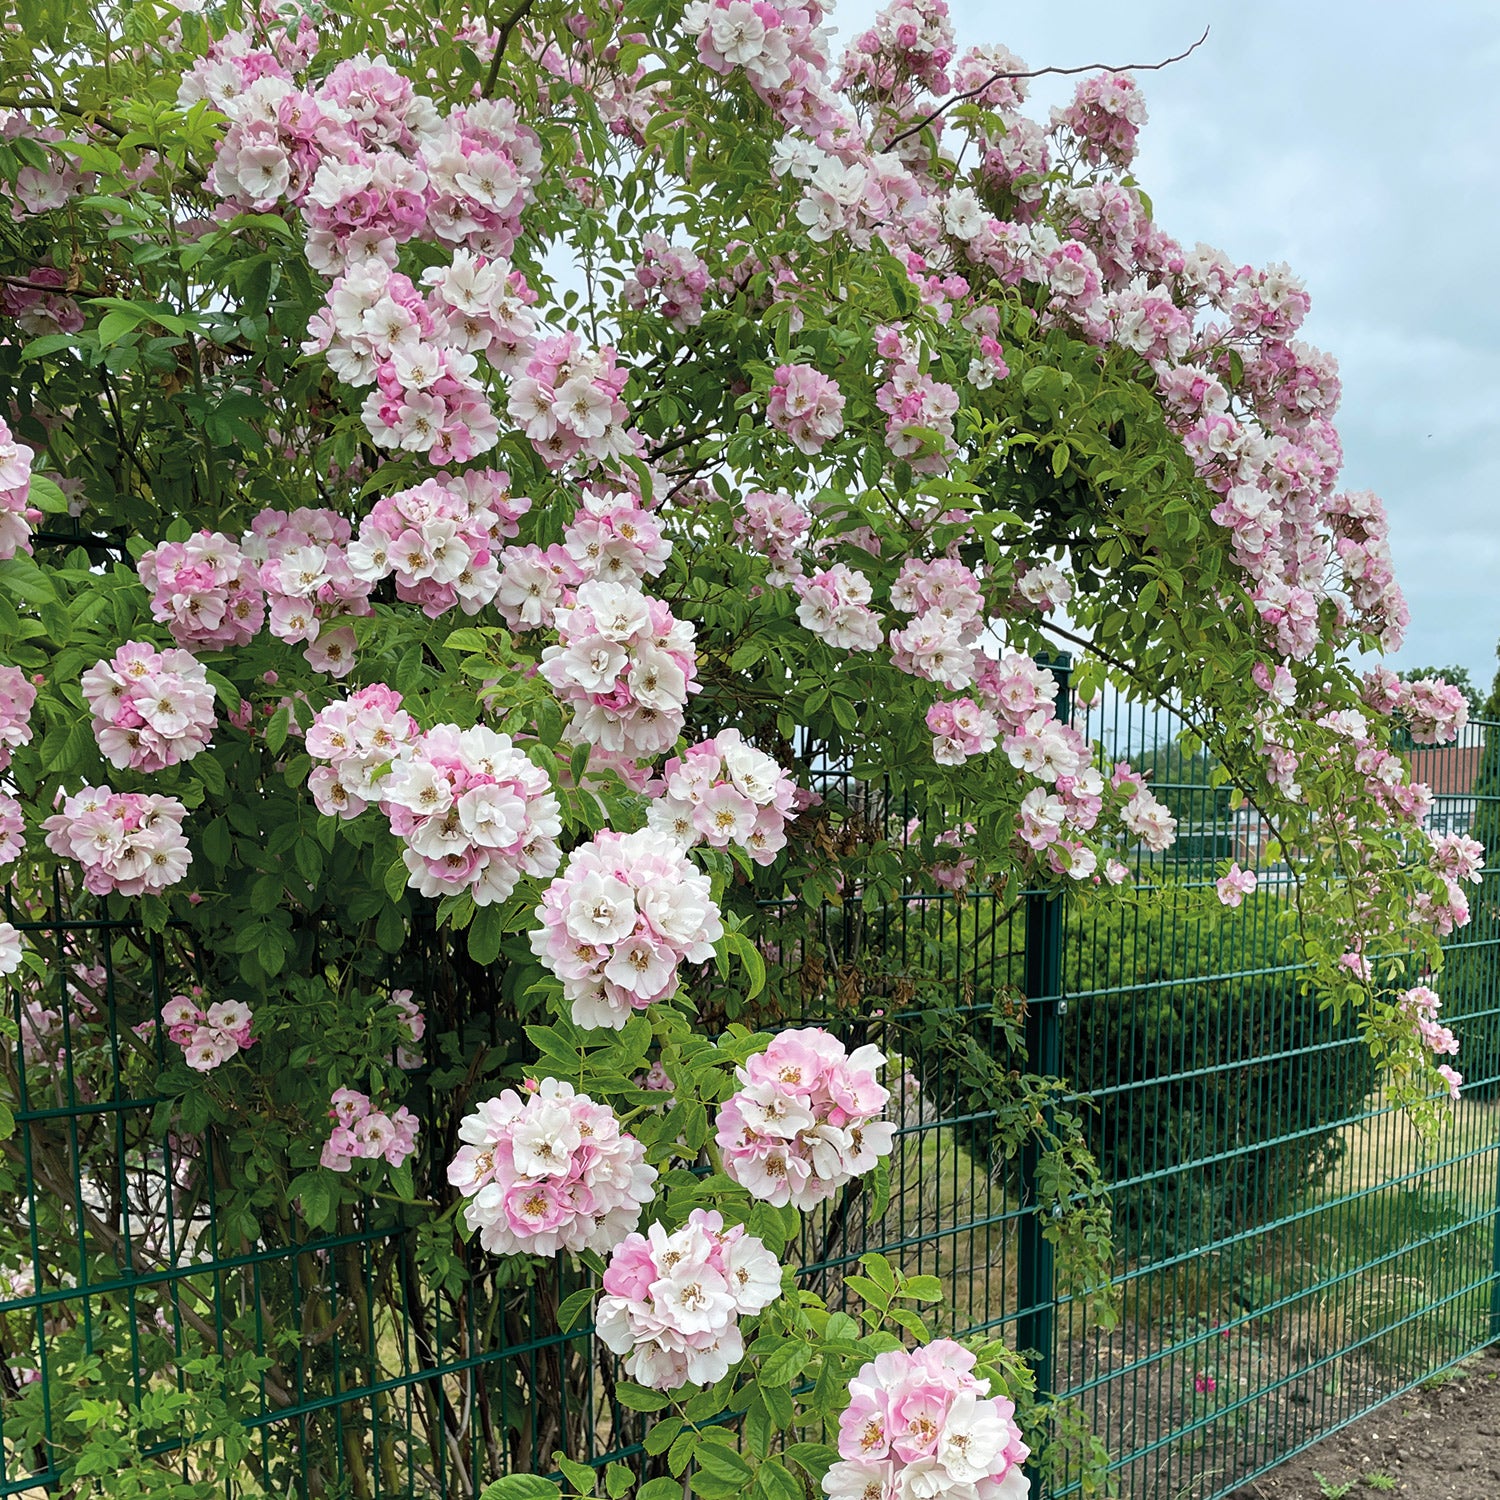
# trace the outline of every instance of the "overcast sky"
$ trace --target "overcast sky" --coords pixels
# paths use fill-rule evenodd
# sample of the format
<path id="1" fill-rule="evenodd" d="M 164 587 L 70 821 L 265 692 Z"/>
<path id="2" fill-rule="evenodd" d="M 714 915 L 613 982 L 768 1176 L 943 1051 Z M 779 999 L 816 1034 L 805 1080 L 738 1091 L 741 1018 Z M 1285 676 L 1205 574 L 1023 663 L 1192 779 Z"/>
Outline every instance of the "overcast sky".
<path id="1" fill-rule="evenodd" d="M 1136 172 L 1166 230 L 1188 245 L 1205 239 L 1239 263 L 1285 260 L 1306 280 L 1314 307 L 1301 336 L 1337 355 L 1344 403 L 1337 417 L 1346 453 L 1344 487 L 1374 489 L 1389 507 L 1397 572 L 1413 614 L 1406 645 L 1394 666 L 1465 665 L 1483 690 L 1491 682 L 1500 627 L 1500 305 L 1495 285 L 1500 219 L 1500 0 L 1205 0 L 1088 0 L 1001 6 L 985 0 L 950 0 L 960 46 L 1000 41 L 1035 67 L 1156 61 L 1183 50 L 1209 23 L 1210 37 L 1192 58 L 1141 78 L 1150 111 Z M 875 15 L 871 0 L 847 0 L 834 8 L 835 53 Z M 1035 83 L 1033 114 L 1071 93 L 1072 82 L 1045 78 Z"/>

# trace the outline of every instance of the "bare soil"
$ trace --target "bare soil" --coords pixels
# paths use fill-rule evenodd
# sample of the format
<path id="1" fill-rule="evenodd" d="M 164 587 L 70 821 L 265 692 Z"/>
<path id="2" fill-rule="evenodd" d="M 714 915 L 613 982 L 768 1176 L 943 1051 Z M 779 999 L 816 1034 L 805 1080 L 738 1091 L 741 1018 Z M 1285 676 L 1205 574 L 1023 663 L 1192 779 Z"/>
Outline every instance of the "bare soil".
<path id="1" fill-rule="evenodd" d="M 1386 1493 L 1412 1500 L 1500 1500 L 1500 1351 L 1493 1347 L 1477 1355 L 1447 1377 L 1401 1396 L 1264 1476 L 1241 1487 L 1230 1500 L 1323 1500 L 1327 1497 L 1367 1500 Z"/>

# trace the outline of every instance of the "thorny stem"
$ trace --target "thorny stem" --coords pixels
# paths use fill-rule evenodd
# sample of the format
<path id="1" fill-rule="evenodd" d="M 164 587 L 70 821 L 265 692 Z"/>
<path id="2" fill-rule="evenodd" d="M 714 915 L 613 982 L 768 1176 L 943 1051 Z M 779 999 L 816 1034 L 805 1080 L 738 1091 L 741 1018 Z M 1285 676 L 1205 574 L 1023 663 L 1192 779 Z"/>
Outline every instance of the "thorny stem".
<path id="1" fill-rule="evenodd" d="M 1159 62 L 1145 64 L 1137 63 L 1119 65 L 1093 64 L 1070 67 L 1050 67 L 1018 72 L 997 71 L 976 87 L 954 95 L 886 143 L 884 149 L 889 151 L 902 141 L 918 133 L 936 120 L 950 107 L 982 93 L 996 82 L 1009 79 L 1032 79 L 1044 76 L 1067 76 L 1096 72 L 1120 73 L 1125 72 L 1159 71 L 1188 57 L 1206 41 L 1211 27 L 1206 25 L 1200 37 L 1182 52 Z"/>

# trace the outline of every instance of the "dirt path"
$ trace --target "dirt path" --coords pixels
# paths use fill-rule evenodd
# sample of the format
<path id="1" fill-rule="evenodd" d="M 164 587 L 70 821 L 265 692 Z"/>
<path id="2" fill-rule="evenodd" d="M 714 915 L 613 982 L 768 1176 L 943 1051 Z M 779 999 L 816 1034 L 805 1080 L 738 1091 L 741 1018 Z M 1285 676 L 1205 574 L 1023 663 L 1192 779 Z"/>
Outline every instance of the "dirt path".
<path id="1" fill-rule="evenodd" d="M 1413 1500 L 1500 1500 L 1500 1352 L 1493 1348 L 1478 1355 L 1440 1384 L 1408 1393 L 1295 1458 L 1281 1468 L 1237 1490 L 1231 1500 L 1321 1500 L 1347 1496 L 1347 1500 L 1373 1500 L 1381 1493 Z"/>

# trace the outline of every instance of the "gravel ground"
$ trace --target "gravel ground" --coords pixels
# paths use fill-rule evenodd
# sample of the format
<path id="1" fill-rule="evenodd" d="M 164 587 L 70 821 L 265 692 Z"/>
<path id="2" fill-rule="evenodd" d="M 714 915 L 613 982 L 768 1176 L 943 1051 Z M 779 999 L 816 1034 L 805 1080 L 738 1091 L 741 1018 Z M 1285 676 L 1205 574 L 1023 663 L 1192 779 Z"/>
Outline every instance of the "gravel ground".
<path id="1" fill-rule="evenodd" d="M 1371 1500 L 1385 1493 L 1413 1500 L 1500 1500 L 1500 1346 L 1483 1351 L 1440 1382 L 1398 1398 L 1236 1492 L 1232 1500 Z"/>

